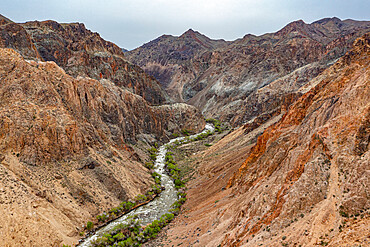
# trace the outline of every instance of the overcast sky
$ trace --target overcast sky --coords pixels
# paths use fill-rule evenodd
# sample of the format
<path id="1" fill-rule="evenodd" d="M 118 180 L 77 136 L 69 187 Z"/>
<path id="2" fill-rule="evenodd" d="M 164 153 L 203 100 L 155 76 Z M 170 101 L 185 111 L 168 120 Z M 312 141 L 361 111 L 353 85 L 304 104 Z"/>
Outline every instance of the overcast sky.
<path id="1" fill-rule="evenodd" d="M 307 24 L 322 18 L 335 16 L 343 19 L 370 20 L 370 0 L 108 0 L 64 0 L 60 1 L 48 0 L 0 0 L 1 6 L 1 14 L 17 22 L 23 22 L 31 20 L 55 20 L 59 22 L 83 22 L 88 29 L 100 33 L 102 37 L 126 49 L 133 49 L 163 34 L 179 35 L 190 28 L 198 31 L 214 39 L 222 38 L 226 40 L 234 40 L 250 33 L 258 35 L 269 32 L 274 32 L 280 29 L 288 23 L 302 18 Z"/>

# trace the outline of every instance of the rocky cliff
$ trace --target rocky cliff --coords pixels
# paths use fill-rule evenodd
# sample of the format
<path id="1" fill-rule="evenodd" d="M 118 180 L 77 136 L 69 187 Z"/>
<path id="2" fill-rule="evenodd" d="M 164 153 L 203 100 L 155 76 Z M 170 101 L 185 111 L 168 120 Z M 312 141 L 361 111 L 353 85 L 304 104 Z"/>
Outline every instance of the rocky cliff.
<path id="1" fill-rule="evenodd" d="M 122 201 L 144 192 L 150 187 L 152 180 L 146 168 L 142 165 L 145 159 L 145 153 L 136 147 L 143 142 L 151 144 L 155 141 L 165 141 L 174 132 L 179 132 L 183 129 L 198 131 L 204 127 L 204 118 L 194 107 L 184 104 L 175 104 L 164 106 L 151 106 L 146 100 L 106 79 L 97 80 L 85 77 L 76 78 L 69 75 L 54 62 L 46 62 L 26 60 L 18 53 L 12 49 L 0 49 L 0 187 L 0 212 L 7 212 L 0 222 L 2 242 L 12 246 L 58 246 L 62 243 L 75 243 L 82 224 L 104 210 L 117 205 Z"/>
<path id="2" fill-rule="evenodd" d="M 99 34 L 86 29 L 83 23 L 60 24 L 54 21 L 34 21 L 20 24 L 4 22 L 0 27 L 0 47 L 14 49 L 27 59 L 33 60 L 52 61 L 61 67 L 69 74 L 75 77 L 79 76 L 88 77 L 95 79 L 107 79 L 114 82 L 118 86 L 125 88 L 136 94 L 140 95 L 153 104 L 158 104 L 165 103 L 169 99 L 167 95 L 161 88 L 154 78 L 145 74 L 143 70 L 125 60 L 124 54 L 121 48 L 116 45 L 101 38 Z"/>
<path id="3" fill-rule="evenodd" d="M 369 244 L 369 191 L 368 172 L 370 156 L 369 148 L 370 112 L 370 32 L 355 41 L 353 48 L 335 63 L 299 90 L 301 96 L 289 108 L 286 113 L 271 118 L 265 124 L 252 128 L 249 124 L 234 131 L 224 137 L 207 150 L 191 157 L 197 170 L 196 178 L 189 182 L 188 200 L 185 205 L 184 213 L 167 232 L 168 239 L 163 238 L 167 245 L 187 244 L 194 246 L 349 246 L 365 246 Z"/>
<path id="4" fill-rule="evenodd" d="M 183 100 L 199 108 L 208 117 L 217 117 L 224 121 L 228 121 L 235 126 L 245 123 L 263 114 L 274 116 L 278 115 L 300 96 L 299 89 L 331 65 L 350 48 L 354 40 L 368 31 L 370 27 L 370 22 L 364 22 L 334 18 L 327 18 L 309 24 L 299 21 L 292 22 L 278 32 L 259 36 L 247 35 L 242 38 L 232 42 L 208 41 L 211 45 L 199 46 L 189 46 L 183 37 L 186 33 L 179 37 L 163 36 L 126 54 L 129 60 L 141 66 L 148 73 L 154 76 L 163 84 L 170 95 L 177 99 Z M 188 35 L 194 44 L 200 44 L 194 36 Z M 181 54 L 174 59 L 174 54 Z M 180 53 L 187 51 L 185 56 Z"/>

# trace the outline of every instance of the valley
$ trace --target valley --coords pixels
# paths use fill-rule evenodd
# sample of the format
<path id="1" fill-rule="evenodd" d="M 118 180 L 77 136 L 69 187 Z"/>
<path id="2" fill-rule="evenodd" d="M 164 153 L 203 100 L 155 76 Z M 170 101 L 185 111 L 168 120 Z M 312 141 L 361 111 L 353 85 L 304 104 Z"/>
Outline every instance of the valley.
<path id="1" fill-rule="evenodd" d="M 370 96 L 370 22 L 325 18 L 308 24 L 300 20 L 292 22 L 276 32 L 257 36 L 249 34 L 233 41 L 215 40 L 191 29 L 179 36 L 163 35 L 131 51 L 125 50 L 88 29 L 81 23 L 60 23 L 51 20 L 16 23 L 0 15 L 0 211 L 4 215 L 0 220 L 0 246 L 141 246 L 320 246 L 370 246 L 369 190 Z M 135 214 L 141 222 L 132 219 Z M 128 224 L 115 228 L 120 223 Z"/>

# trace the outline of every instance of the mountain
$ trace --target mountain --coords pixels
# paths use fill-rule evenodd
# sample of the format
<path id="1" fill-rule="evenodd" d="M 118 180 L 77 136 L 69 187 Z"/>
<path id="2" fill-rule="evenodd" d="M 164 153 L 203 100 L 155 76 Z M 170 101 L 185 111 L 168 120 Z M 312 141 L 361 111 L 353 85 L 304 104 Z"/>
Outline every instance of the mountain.
<path id="1" fill-rule="evenodd" d="M 182 91 L 182 85 L 189 81 L 194 79 L 191 70 L 191 66 L 199 66 L 199 64 L 195 65 L 192 61 L 194 57 L 205 52 L 214 50 L 219 47 L 223 47 L 228 43 L 223 40 L 213 40 L 198 32 L 190 29 L 178 37 L 170 35 L 164 35 L 138 48 L 128 52 L 125 54 L 128 60 L 140 66 L 147 73 L 155 77 L 173 98 L 178 101 L 183 101 L 184 97 Z"/>
<path id="2" fill-rule="evenodd" d="M 190 45 L 185 46 L 184 36 L 193 37 L 185 34 L 179 37 L 163 36 L 130 52 L 125 56 L 132 62 L 139 65 L 148 73 L 157 78 L 172 97 L 177 100 L 182 100 L 199 108 L 206 117 L 215 117 L 229 122 L 235 126 L 243 124 L 256 118 L 267 119 L 263 114 L 274 116 L 281 114 L 295 100 L 299 97 L 299 89 L 333 63 L 349 49 L 355 39 L 370 30 L 370 22 L 365 22 L 350 20 L 341 20 L 337 18 L 326 18 L 307 25 L 301 20 L 292 22 L 277 32 L 259 36 L 247 35 L 242 38 L 232 42 L 212 41 L 202 36 L 210 45 L 203 46 L 192 37 Z M 176 50 L 186 51 L 185 55 L 173 58 Z"/>
<path id="3" fill-rule="evenodd" d="M 198 246 L 363 246 L 368 244 L 369 208 L 368 192 L 369 188 L 368 178 L 370 131 L 370 32 L 355 40 L 351 49 L 335 63 L 322 72 L 320 76 L 309 81 L 298 91 L 302 96 L 295 101 L 283 115 L 277 116 L 251 130 L 249 123 L 227 134 L 220 141 L 215 141 L 209 149 L 196 154 L 192 153 L 191 158 L 197 170 L 195 177 L 188 183 L 188 197 L 182 216 L 171 226 L 163 240 L 164 245 L 178 245 L 182 243 Z"/>
<path id="4" fill-rule="evenodd" d="M 99 34 L 90 31 L 81 23 L 60 24 L 54 21 L 34 21 L 21 24 L 13 23 L 5 25 L 0 25 L 0 47 L 7 48 L 13 48 L 26 58 L 32 60 L 36 59 L 44 61 L 53 61 L 61 67 L 69 74 L 75 77 L 81 76 L 96 79 L 108 79 L 114 82 L 118 86 L 129 89 L 134 93 L 143 97 L 149 102 L 153 104 L 160 104 L 168 101 L 168 96 L 161 88 L 154 78 L 144 73 L 142 69 L 128 62 L 125 58 L 123 51 L 116 45 L 101 38 Z"/>

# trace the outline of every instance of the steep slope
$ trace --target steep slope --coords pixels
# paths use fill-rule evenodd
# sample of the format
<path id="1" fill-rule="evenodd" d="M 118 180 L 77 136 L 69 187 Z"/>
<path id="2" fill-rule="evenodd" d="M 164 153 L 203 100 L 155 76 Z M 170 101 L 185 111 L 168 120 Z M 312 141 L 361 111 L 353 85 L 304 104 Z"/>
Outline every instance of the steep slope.
<path id="1" fill-rule="evenodd" d="M 195 166 L 199 166 L 198 177 L 189 183 L 188 199 L 183 214 L 167 232 L 168 239 L 163 241 L 168 245 L 188 244 L 194 246 L 326 246 L 367 246 L 369 242 L 369 183 L 368 178 L 370 154 L 369 149 L 370 135 L 370 32 L 356 40 L 351 50 L 317 78 L 309 82 L 299 91 L 302 95 L 285 113 L 250 131 L 249 124 L 236 130 L 216 143 L 208 150 L 192 157 Z M 249 148 L 255 137 L 259 137 L 254 146 Z M 240 167 L 241 159 L 245 162 Z"/>
<path id="2" fill-rule="evenodd" d="M 0 14 L 0 25 L 11 23 L 13 23 L 11 20 Z"/>
<path id="3" fill-rule="evenodd" d="M 34 21 L 21 24 L 13 24 L 0 25 L 0 47 L 7 48 L 13 48 L 19 52 L 27 59 L 33 59 L 47 61 L 53 61 L 61 67 L 69 74 L 75 77 L 79 76 L 88 77 L 95 79 L 108 79 L 112 81 L 118 86 L 126 88 L 143 97 L 149 102 L 153 104 L 160 104 L 168 101 L 168 97 L 158 84 L 154 78 L 145 74 L 143 70 L 136 66 L 126 61 L 122 49 L 112 43 L 102 39 L 98 33 L 94 33 L 84 27 L 83 23 L 60 24 L 54 21 L 44 21 L 42 22 Z M 17 33 L 16 37 L 13 33 Z"/>
<path id="4" fill-rule="evenodd" d="M 149 42 L 138 48 L 128 52 L 125 54 L 127 59 L 143 68 L 145 72 L 155 77 L 173 98 L 178 101 L 182 101 L 188 99 L 188 96 L 184 95 L 182 90 L 185 83 L 194 80 L 196 75 L 191 73 L 194 71 L 193 66 L 200 66 L 193 63 L 194 57 L 207 51 L 211 51 L 217 48 L 225 46 L 228 43 L 223 40 L 213 40 L 198 32 L 190 29 L 178 37 L 168 35 L 164 35 L 154 40 Z"/>
<path id="5" fill-rule="evenodd" d="M 96 80 L 88 78 L 75 78 L 67 74 L 53 62 L 25 61 L 20 54 L 11 49 L 0 49 L 0 190 L 0 211 L 4 216 L 0 221 L 1 228 L 0 235 L 3 244 L 10 246 L 58 246 L 63 243 L 75 243 L 78 237 L 79 226 L 99 213 L 119 204 L 122 200 L 131 198 L 146 191 L 150 187 L 152 179 L 142 164 L 146 156 L 137 146 L 138 141 L 165 140 L 175 131 L 180 132 L 183 128 L 198 131 L 204 127 L 204 117 L 192 106 L 181 104 L 158 106 L 150 106 L 143 98 L 117 86 L 108 80 Z"/>
<path id="6" fill-rule="evenodd" d="M 180 39 L 171 37 L 171 42 L 166 42 L 166 49 L 158 49 L 156 44 L 167 37 L 160 38 L 133 51 L 128 52 L 127 59 L 143 67 L 146 72 L 155 76 L 166 88 L 170 95 L 179 94 L 177 98 L 185 101 L 199 108 L 208 117 L 217 117 L 224 121 L 228 121 L 235 126 L 245 123 L 263 114 L 274 116 L 279 115 L 290 104 L 300 96 L 299 89 L 333 63 L 346 52 L 356 38 L 361 36 L 370 29 L 370 22 L 364 22 L 349 20 L 342 21 L 337 18 L 326 18 L 310 24 L 299 21 L 292 22 L 278 32 L 259 36 L 247 35 L 241 39 L 218 46 L 213 46 L 209 49 L 195 49 L 186 53 L 192 57 L 186 58 L 186 62 L 171 59 L 171 51 L 175 49 Z"/>

